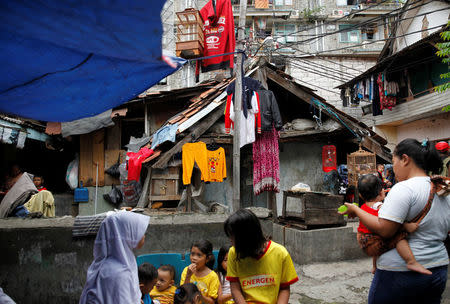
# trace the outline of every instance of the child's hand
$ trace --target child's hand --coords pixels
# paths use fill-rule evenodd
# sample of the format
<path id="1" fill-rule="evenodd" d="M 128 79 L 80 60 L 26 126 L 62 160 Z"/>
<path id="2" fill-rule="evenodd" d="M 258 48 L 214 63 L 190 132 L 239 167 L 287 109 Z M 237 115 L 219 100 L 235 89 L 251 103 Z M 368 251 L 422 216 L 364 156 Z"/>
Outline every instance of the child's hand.
<path id="1" fill-rule="evenodd" d="M 189 265 L 187 270 L 187 274 L 185 275 L 190 276 L 197 271 L 196 270 L 197 265 L 194 263 L 193 263 Z"/>
<path id="2" fill-rule="evenodd" d="M 419 225 L 418 223 L 405 223 L 404 222 L 403 227 L 408 233 L 412 233 L 416 231 L 418 229 Z"/>
<path id="3" fill-rule="evenodd" d="M 340 211 L 338 211 L 338 213 L 344 215 L 348 215 L 350 219 L 356 217 L 356 210 L 360 208 L 359 207 L 353 204 L 348 203 L 344 203 L 344 204 L 347 208 L 347 210 L 342 212 Z"/>

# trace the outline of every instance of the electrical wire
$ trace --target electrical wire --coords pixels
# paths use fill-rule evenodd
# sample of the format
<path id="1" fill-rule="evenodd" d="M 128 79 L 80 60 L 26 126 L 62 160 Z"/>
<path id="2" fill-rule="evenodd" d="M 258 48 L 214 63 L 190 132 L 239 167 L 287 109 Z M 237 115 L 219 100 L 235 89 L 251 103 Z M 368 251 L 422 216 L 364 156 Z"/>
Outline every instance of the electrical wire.
<path id="1" fill-rule="evenodd" d="M 336 65 L 344 67 L 344 68 L 353 70 L 359 73 L 363 73 L 363 71 L 361 71 L 352 67 L 330 60 L 320 57 L 319 57 L 312 53 L 297 49 L 296 50 L 304 54 L 310 55 L 308 56 L 308 57 L 304 56 L 289 56 L 289 58 L 296 59 L 309 58 L 311 56 L 323 61 L 335 64 Z"/>
<path id="2" fill-rule="evenodd" d="M 301 70 L 324 77 L 337 81 L 344 83 L 351 80 L 352 79 L 345 80 L 347 79 L 341 79 L 333 75 L 329 74 L 310 68 L 303 66 L 293 62 L 291 62 L 291 65 Z"/>
<path id="3" fill-rule="evenodd" d="M 328 72 L 330 72 L 340 74 L 344 77 L 353 78 L 357 76 L 343 71 L 334 69 L 328 66 L 315 62 L 303 59 L 304 58 L 297 58 L 293 59 L 289 58 L 291 62 L 292 61 L 296 61 L 299 60 L 303 63 L 306 63 L 315 67 L 321 68 Z"/>
<path id="4" fill-rule="evenodd" d="M 335 75 L 331 74 L 327 71 L 316 70 L 316 69 L 303 65 L 294 62 L 290 62 L 291 66 L 296 67 L 299 69 L 315 74 L 319 75 L 345 83 L 346 82 L 350 81 L 352 78 L 348 77 L 349 76 L 345 77 L 341 75 Z"/>
<path id="5" fill-rule="evenodd" d="M 299 82 L 302 82 L 308 85 L 318 88 L 322 90 L 327 91 L 334 94 L 338 94 L 340 93 L 336 92 L 330 90 L 314 84 L 307 82 L 303 80 L 301 80 L 295 77 L 291 76 L 293 79 Z"/>
<path id="6" fill-rule="evenodd" d="M 344 19 L 348 19 L 351 15 L 357 14 L 363 11 L 365 11 L 378 6 L 385 3 L 386 2 L 391 0 L 384 0 L 374 5 L 366 7 L 367 8 L 356 10 L 351 12 L 347 15 L 333 20 L 325 23 L 323 24 L 331 24 Z M 320 26 L 311 26 L 298 31 L 296 31 L 290 34 L 294 34 L 306 31 L 316 28 Z M 418 2 L 423 0 L 417 0 L 417 2 Z"/>
<path id="7" fill-rule="evenodd" d="M 382 41 L 386 41 L 392 39 L 403 37 L 414 34 L 419 33 L 430 30 L 435 29 L 447 26 L 444 24 L 425 29 L 412 32 L 388 38 L 380 39 L 363 43 L 357 44 L 352 44 L 354 45 L 328 50 L 326 50 L 313 53 L 316 55 L 326 53 L 330 55 L 333 55 L 328 53 L 332 52 L 347 49 L 355 48 L 354 47 L 364 46 Z M 295 50 L 299 50 L 297 48 L 289 47 Z M 274 50 L 274 52 L 280 52 L 279 48 L 278 50 Z"/>
<path id="8" fill-rule="evenodd" d="M 376 22 L 376 21 L 385 19 L 387 17 L 391 17 L 391 13 L 392 15 L 399 13 L 396 11 L 399 11 L 403 9 L 403 11 L 407 11 L 427 4 L 433 1 L 433 0 L 430 1 L 422 4 L 413 8 L 409 8 L 405 10 L 404 7 L 400 7 L 396 9 L 391 10 L 384 14 L 381 14 L 377 16 L 359 23 L 356 23 L 352 26 L 357 27 L 365 25 L 367 24 L 365 23 L 371 23 Z M 291 36 L 301 32 L 307 31 L 321 27 L 324 25 L 332 24 L 334 25 L 337 21 L 348 18 L 348 16 L 344 16 L 346 17 L 339 18 L 328 22 L 324 22 L 323 24 L 317 25 L 307 28 L 302 29 L 298 31 L 293 32 L 288 35 L 275 35 L 272 37 L 282 37 Z M 422 2 L 422 0 L 417 0 L 409 5 L 413 5 L 417 3 Z M 344 30 L 354 30 L 351 28 L 347 28 Z M 329 33 L 330 35 L 336 33 L 337 31 Z M 316 35 L 310 35 L 313 36 L 318 36 Z"/>
<path id="9" fill-rule="evenodd" d="M 296 45 L 308 42 L 315 42 L 314 40 L 324 37 L 341 33 L 353 31 L 359 28 L 383 19 L 386 19 L 387 17 L 391 17 L 392 12 L 397 10 L 394 10 L 388 13 L 378 16 L 359 23 L 353 24 L 351 26 L 327 33 L 323 33 L 315 37 L 302 40 L 290 43 L 284 43 L 285 47 L 292 45 Z M 427 12 L 409 17 L 402 18 L 393 22 L 395 23 L 399 22 L 398 20 L 407 20 L 415 18 L 420 16 L 434 13 L 440 11 L 444 10 L 448 10 L 450 8 L 441 8 L 443 9 L 436 10 L 432 12 Z M 417 6 L 407 8 L 402 11 L 402 13 L 418 8 L 419 8 L 434 1 L 432 0 L 431 1 L 417 5 Z M 388 21 L 382 23 L 376 25 L 378 26 L 385 25 L 391 22 Z"/>

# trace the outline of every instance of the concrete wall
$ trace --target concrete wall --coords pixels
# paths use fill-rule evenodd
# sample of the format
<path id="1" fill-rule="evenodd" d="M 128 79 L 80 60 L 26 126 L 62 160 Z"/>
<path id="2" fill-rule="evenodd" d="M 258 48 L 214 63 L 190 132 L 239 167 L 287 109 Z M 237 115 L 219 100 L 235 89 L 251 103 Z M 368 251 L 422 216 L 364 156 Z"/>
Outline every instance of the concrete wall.
<path id="1" fill-rule="evenodd" d="M 445 113 L 428 118 L 419 120 L 401 125 L 397 127 L 397 131 L 398 143 L 404 139 L 409 138 L 415 138 L 421 140 L 425 138 L 429 138 L 429 140 L 436 140 L 445 139 L 450 136 L 450 112 Z"/>
<path id="2" fill-rule="evenodd" d="M 85 282 L 87 270 L 93 259 L 93 249 L 94 237 L 72 239 L 72 227 L 75 220 L 71 217 L 52 219 L 34 219 L 30 220 L 12 219 L 0 220 L 0 241 L 2 245 L 0 264 L 0 287 L 18 303 L 77 303 Z M 223 232 L 223 223 L 226 219 L 226 215 L 205 215 L 184 215 L 152 217 L 146 235 L 146 241 L 143 248 L 135 252 L 136 255 L 161 252 L 175 252 L 184 253 L 190 250 L 191 243 L 196 240 L 203 239 L 209 239 L 213 244 L 215 249 L 230 242 Z M 266 234 L 272 234 L 272 221 L 263 221 L 263 228 Z"/>
<path id="3" fill-rule="evenodd" d="M 98 187 L 97 192 L 97 214 L 109 211 L 114 209 L 116 207 L 111 204 L 103 199 L 103 194 L 106 194 L 110 192 L 113 186 L 105 186 L 103 187 Z M 89 192 L 89 202 L 83 202 L 79 203 L 79 215 L 93 215 L 95 208 L 95 187 L 87 187 Z"/>
<path id="4" fill-rule="evenodd" d="M 397 143 L 407 138 L 414 138 L 420 141 L 425 138 L 432 140 L 448 139 L 450 132 L 450 113 L 442 113 L 425 119 L 421 119 L 411 122 L 393 126 L 389 125 L 380 125 L 375 127 L 375 132 L 376 132 L 388 140 L 387 146 L 393 151 Z"/>
<path id="5" fill-rule="evenodd" d="M 323 191 L 323 176 L 321 154 L 321 149 L 325 142 L 313 142 L 307 143 L 291 142 L 280 143 L 280 182 L 280 187 L 281 191 L 290 189 L 291 187 L 300 182 L 308 183 L 313 191 Z M 241 201 L 242 207 L 256 206 L 263 207 L 267 207 L 267 193 L 265 192 L 257 196 L 253 195 L 253 164 L 251 150 L 251 145 L 241 148 Z M 227 150 L 227 179 L 222 183 L 214 183 L 206 184 L 203 199 L 204 202 L 216 202 L 230 206 L 232 201 L 232 187 L 233 183 L 232 168 L 232 154 L 230 150 Z M 282 203 L 282 193 L 280 192 L 276 197 L 279 215 L 281 213 Z"/>
<path id="6" fill-rule="evenodd" d="M 71 230 L 74 222 L 72 217 L 50 219 L 10 219 L 0 220 L 0 240 L 2 247 L 0 262 L 0 286 L 18 303 L 77 303 L 86 279 L 86 271 L 92 261 L 94 237 L 73 239 Z M 356 242 L 356 237 L 352 227 L 348 227 L 303 231 L 287 228 L 274 224 L 269 220 L 262 220 L 263 232 L 273 236 L 273 240 L 285 245 L 290 252 L 295 263 L 300 264 L 328 261 L 335 261 L 358 258 L 362 256 Z M 223 231 L 223 225 L 226 215 L 213 215 L 185 214 L 184 215 L 152 216 L 146 235 L 146 241 L 143 248 L 135 252 L 136 255 L 160 252 L 175 252 L 184 253 L 188 251 L 193 241 L 204 238 L 209 239 L 216 249 L 229 242 Z"/>
<path id="7" fill-rule="evenodd" d="M 58 216 L 72 215 L 72 205 L 74 198 L 73 199 L 73 194 L 69 193 L 56 193 L 58 194 L 53 194 L 55 201 L 55 215 Z"/>
<path id="8" fill-rule="evenodd" d="M 352 226 L 311 230 L 301 230 L 290 228 L 277 224 L 273 224 L 273 240 L 285 246 L 290 253 L 294 262 L 298 264 L 306 264 L 320 262 L 327 262 L 354 259 L 365 257 L 356 240 L 356 234 Z"/>
<path id="9" fill-rule="evenodd" d="M 408 12 L 408 16 L 413 14 L 417 15 L 426 14 L 409 20 L 405 20 L 402 24 L 406 25 L 406 27 L 399 27 L 396 36 L 399 36 L 408 33 L 417 32 L 413 34 L 408 35 L 403 38 L 396 39 L 395 52 L 397 52 L 410 45 L 426 37 L 426 33 L 429 35 L 441 29 L 433 27 L 447 24 L 450 9 L 436 12 L 436 10 L 448 8 L 448 4 L 438 1 L 432 1 L 419 8 L 418 10 L 412 10 Z M 420 32 L 423 28 L 434 28 L 433 29 L 426 32 Z M 416 3 L 410 5 L 410 7 L 415 7 Z M 409 27 L 407 24 L 410 22 Z"/>

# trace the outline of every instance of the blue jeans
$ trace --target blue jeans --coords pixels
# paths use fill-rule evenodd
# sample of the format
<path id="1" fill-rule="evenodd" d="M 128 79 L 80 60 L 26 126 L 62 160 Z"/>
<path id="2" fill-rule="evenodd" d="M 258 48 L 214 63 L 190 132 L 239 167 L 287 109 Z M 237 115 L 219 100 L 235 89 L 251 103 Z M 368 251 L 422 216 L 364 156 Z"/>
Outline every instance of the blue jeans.
<path id="1" fill-rule="evenodd" d="M 429 269 L 433 275 L 426 275 L 411 271 L 401 272 L 387 271 L 377 269 L 374 276 L 370 289 L 368 303 L 371 304 L 400 304 L 404 303 L 411 304 L 439 304 L 441 300 L 441 296 L 445 289 L 447 278 L 447 265 Z"/>

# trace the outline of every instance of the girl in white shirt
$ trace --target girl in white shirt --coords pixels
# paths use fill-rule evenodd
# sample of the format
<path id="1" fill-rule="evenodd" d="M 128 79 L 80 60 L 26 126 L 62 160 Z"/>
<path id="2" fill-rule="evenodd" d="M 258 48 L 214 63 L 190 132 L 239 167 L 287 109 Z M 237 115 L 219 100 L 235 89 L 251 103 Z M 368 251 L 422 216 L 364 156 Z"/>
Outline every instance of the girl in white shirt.
<path id="1" fill-rule="evenodd" d="M 222 246 L 219 251 L 218 256 L 218 264 L 216 271 L 219 277 L 220 284 L 221 286 L 219 290 L 219 294 L 217 300 L 219 304 L 230 304 L 234 303 L 231 292 L 230 286 L 230 282 L 226 280 L 227 268 L 228 252 L 231 246 Z"/>

